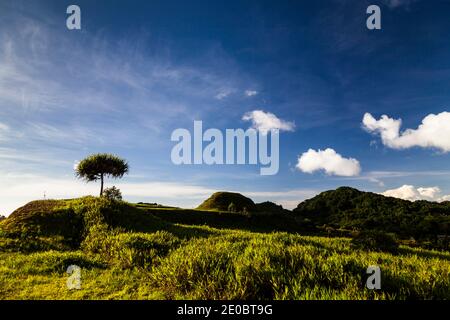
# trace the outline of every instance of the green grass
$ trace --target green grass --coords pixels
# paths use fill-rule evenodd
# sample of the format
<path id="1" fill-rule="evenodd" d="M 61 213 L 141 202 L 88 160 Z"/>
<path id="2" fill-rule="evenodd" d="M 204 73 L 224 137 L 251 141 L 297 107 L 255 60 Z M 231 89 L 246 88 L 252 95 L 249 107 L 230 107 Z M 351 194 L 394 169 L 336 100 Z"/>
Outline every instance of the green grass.
<path id="1" fill-rule="evenodd" d="M 63 201 L 50 208 L 33 204 L 40 219 L 35 221 L 31 212 L 24 211 L 29 219 L 22 219 L 19 214 L 15 218 L 17 222 L 1 223 L 0 248 L 0 299 L 371 299 L 450 299 L 450 253 L 401 246 L 396 254 L 359 249 L 355 247 L 348 238 L 332 238 L 302 235 L 285 232 L 260 232 L 220 226 L 215 227 L 193 223 L 190 216 L 180 223 L 186 213 L 183 209 L 155 208 L 110 202 L 90 197 Z M 49 233 L 41 216 L 49 216 L 49 221 L 53 221 L 52 213 L 63 209 L 71 213 L 67 217 L 79 219 L 81 227 L 78 242 L 71 241 L 71 247 L 52 245 L 51 239 L 60 244 L 65 241 L 63 232 Z M 365 289 L 366 270 L 369 265 L 379 265 L 382 273 L 381 291 Z M 81 290 L 68 290 L 66 286 L 68 265 L 81 266 Z M 12 233 L 19 224 L 25 230 L 32 230 L 25 236 Z M 175 212 L 181 214 L 173 221 L 163 218 Z M 34 241 L 40 245 L 25 247 Z M 72 230 L 67 228 L 67 235 L 72 237 Z M 223 217 L 217 213 L 213 218 Z"/>
<path id="2" fill-rule="evenodd" d="M 201 204 L 196 209 L 202 210 L 223 211 L 227 211 L 231 203 L 233 203 L 237 212 L 241 212 L 245 209 L 250 212 L 255 211 L 256 209 L 255 203 L 250 199 L 238 193 L 228 192 L 216 192 L 213 194 Z"/>

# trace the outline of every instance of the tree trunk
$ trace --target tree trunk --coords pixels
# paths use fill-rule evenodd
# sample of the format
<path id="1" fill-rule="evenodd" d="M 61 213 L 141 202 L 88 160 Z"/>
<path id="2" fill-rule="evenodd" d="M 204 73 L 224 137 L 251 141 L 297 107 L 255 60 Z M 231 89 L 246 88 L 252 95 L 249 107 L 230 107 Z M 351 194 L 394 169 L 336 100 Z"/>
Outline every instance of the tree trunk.
<path id="1" fill-rule="evenodd" d="M 103 172 L 101 175 L 101 186 L 100 195 L 101 197 L 103 193 L 104 179 Z"/>

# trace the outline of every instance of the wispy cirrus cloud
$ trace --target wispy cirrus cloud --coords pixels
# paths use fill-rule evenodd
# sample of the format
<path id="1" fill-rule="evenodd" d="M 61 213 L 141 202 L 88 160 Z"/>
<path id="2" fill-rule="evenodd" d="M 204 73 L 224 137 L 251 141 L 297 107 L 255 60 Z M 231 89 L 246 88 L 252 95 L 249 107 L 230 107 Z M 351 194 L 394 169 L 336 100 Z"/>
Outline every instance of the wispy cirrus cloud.
<path id="1" fill-rule="evenodd" d="M 128 38 L 113 39 L 101 33 L 97 34 L 81 33 L 75 38 L 68 36 L 67 32 L 36 19 L 36 15 L 27 15 L 22 11 L 6 11 L 12 17 L 0 23 L 0 115 L 6 123 L 24 116 L 33 123 L 43 122 L 40 126 L 56 126 L 52 123 L 46 123 L 51 118 L 58 118 L 59 124 L 95 127 L 102 126 L 109 121 L 123 124 L 125 118 L 134 128 L 151 129 L 157 134 L 163 128 L 178 122 L 180 118 L 187 119 L 198 118 L 208 114 L 214 107 L 214 100 L 226 98 L 233 92 L 233 88 L 242 87 L 246 77 L 225 58 L 226 54 L 218 48 L 201 56 L 203 60 L 201 65 L 186 58 L 183 63 L 171 58 L 171 45 L 162 43 L 154 53 L 150 54 L 145 45 L 152 40 L 144 33 Z M 94 119 L 99 120 L 97 124 L 92 126 Z"/>
<path id="2" fill-rule="evenodd" d="M 254 90 L 245 90 L 244 94 L 248 97 L 256 96 L 258 93 L 258 91 Z"/>
<path id="3" fill-rule="evenodd" d="M 39 17 L 45 17 L 51 21 L 51 14 L 30 13 L 25 10 L 4 10 L 0 22 L 0 142 L 0 184 L 9 187 L 1 189 L 0 214 L 9 212 L 28 201 L 42 198 L 45 191 L 48 197 L 74 197 L 86 194 L 98 194 L 96 186 L 83 184 L 73 178 L 73 161 L 93 152 L 116 152 L 127 157 L 133 164 L 147 161 L 147 153 L 151 148 L 151 162 L 159 164 L 167 159 L 168 130 L 193 119 L 207 117 L 218 107 L 214 95 L 226 88 L 244 87 L 246 77 L 223 57 L 227 54 L 218 50 L 204 53 L 201 65 L 189 58 L 179 61 L 171 57 L 171 45 L 163 43 L 151 52 L 145 44 L 151 43 L 145 33 L 139 33 L 134 37 L 111 37 L 102 32 L 91 34 L 87 30 L 73 35 L 63 29 L 54 27 L 53 22 L 44 21 Z M 161 182 L 152 184 L 122 182 L 117 184 L 129 199 L 154 199 L 187 206 L 194 205 L 211 193 L 211 189 L 186 182 L 179 185 Z"/>

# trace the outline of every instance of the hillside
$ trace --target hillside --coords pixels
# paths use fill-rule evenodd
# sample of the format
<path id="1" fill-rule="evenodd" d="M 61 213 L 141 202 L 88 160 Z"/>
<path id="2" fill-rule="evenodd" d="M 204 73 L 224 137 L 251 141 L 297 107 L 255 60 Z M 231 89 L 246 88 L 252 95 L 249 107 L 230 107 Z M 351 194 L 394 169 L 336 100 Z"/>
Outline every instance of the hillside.
<path id="1" fill-rule="evenodd" d="M 258 203 L 256 205 L 256 210 L 258 213 L 271 214 L 289 214 L 291 211 L 285 209 L 281 206 L 269 201 L 264 201 L 266 202 Z"/>
<path id="2" fill-rule="evenodd" d="M 216 192 L 207 199 L 200 205 L 197 208 L 197 210 L 207 210 L 220 211 L 224 212 L 229 211 L 230 204 L 233 204 L 235 207 L 235 212 L 239 212 L 241 213 L 245 212 L 255 214 L 286 214 L 291 212 L 285 209 L 281 206 L 269 201 L 264 202 L 255 204 L 251 199 L 246 197 L 239 193 L 225 192 Z"/>
<path id="3" fill-rule="evenodd" d="M 200 205 L 196 208 L 199 210 L 209 210 L 224 211 L 228 211 L 230 204 L 234 204 L 237 212 L 244 212 L 242 211 L 252 212 L 256 211 L 256 207 L 254 202 L 250 199 L 238 193 L 226 192 L 217 192 L 213 194 Z"/>
<path id="4" fill-rule="evenodd" d="M 187 210 L 147 204 L 132 204 L 95 197 L 87 197 L 78 199 L 34 201 L 17 210 L 0 225 L 0 299 L 240 299 L 449 299 L 450 253 L 401 246 L 396 253 L 382 252 L 376 249 L 364 249 L 354 246 L 350 239 L 300 235 L 295 232 L 298 226 L 291 214 L 250 216 L 245 214 L 216 211 Z M 378 264 L 383 270 L 383 289 L 374 291 L 366 289 L 364 274 L 368 265 Z M 81 290 L 66 290 L 67 266 L 73 264 L 80 266 L 84 270 Z M 275 231 L 292 228 L 293 233 Z M 274 204 L 263 204 L 274 210 Z"/>
<path id="5" fill-rule="evenodd" d="M 80 199 L 62 200 L 43 200 L 33 201 L 16 210 L 0 224 L 0 246 L 0 251 L 33 251 L 45 249 L 62 249 L 67 250 L 79 248 L 84 239 L 89 235 L 93 226 L 101 226 L 106 229 L 114 229 L 119 228 L 125 231 L 148 232 L 157 230 L 165 223 L 151 214 L 145 214 L 135 206 L 122 202 L 112 202 L 104 198 L 90 197 L 78 198 Z"/>
<path id="6" fill-rule="evenodd" d="M 440 235 L 448 235 L 450 231 L 450 206 L 446 203 L 438 203 L 423 201 L 412 202 L 368 192 L 364 192 L 348 187 L 342 187 L 335 190 L 323 192 L 313 198 L 301 202 L 293 211 L 297 217 L 307 219 L 316 225 L 327 225 L 339 228 L 362 230 L 376 230 L 395 233 L 404 237 L 413 237 L 417 239 L 433 237 Z"/>

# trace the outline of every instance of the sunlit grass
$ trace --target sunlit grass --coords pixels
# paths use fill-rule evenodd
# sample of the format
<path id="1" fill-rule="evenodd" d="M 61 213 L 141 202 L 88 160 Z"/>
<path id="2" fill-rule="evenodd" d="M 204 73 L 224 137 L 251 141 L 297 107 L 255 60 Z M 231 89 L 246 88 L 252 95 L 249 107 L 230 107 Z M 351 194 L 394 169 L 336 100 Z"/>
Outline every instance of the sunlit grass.
<path id="1" fill-rule="evenodd" d="M 61 202 L 51 211 L 42 211 L 36 202 L 8 224 L 0 236 L 0 299 L 292 299 L 450 299 L 450 253 L 401 246 L 396 253 L 369 251 L 353 246 L 349 238 L 333 238 L 301 235 L 284 232 L 260 232 L 202 225 L 168 222 L 154 215 L 145 208 L 140 209 L 124 203 L 111 203 L 102 199 L 90 197 Z M 366 270 L 369 265 L 379 265 L 382 275 L 381 290 L 370 290 L 365 287 L 367 277 Z M 81 267 L 81 290 L 68 290 L 66 283 L 68 276 L 66 272 L 69 264 Z M 40 228 L 48 221 L 66 221 L 78 221 L 83 229 L 73 231 L 68 223 L 54 235 L 51 228 Z M 65 243 L 65 234 L 72 235 L 70 246 Z M 213 217 L 214 223 L 222 218 L 218 215 Z M 36 207 L 40 210 L 38 215 L 32 215 Z M 60 220 L 53 220 L 54 211 Z"/>
<path id="2" fill-rule="evenodd" d="M 124 233 L 110 236 L 110 241 L 117 243 L 96 254 L 83 251 L 63 252 L 51 251 L 28 254 L 18 253 L 0 253 L 0 298 L 7 299 L 242 299 L 450 299 L 450 254 L 402 247 L 403 253 L 396 255 L 377 252 L 366 252 L 352 249 L 349 239 L 299 236 L 285 233 L 261 234 L 257 233 L 180 225 L 172 231 L 180 233 Z M 370 265 L 379 265 L 382 271 L 382 290 L 373 291 L 365 288 L 365 270 Z M 82 290 L 68 290 L 66 286 L 66 269 L 71 263 L 82 267 Z M 198 235 L 189 239 L 185 236 L 191 231 Z M 147 254 L 148 260 L 142 259 Z"/>

